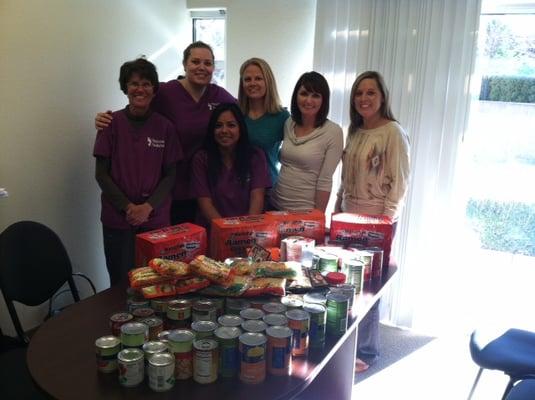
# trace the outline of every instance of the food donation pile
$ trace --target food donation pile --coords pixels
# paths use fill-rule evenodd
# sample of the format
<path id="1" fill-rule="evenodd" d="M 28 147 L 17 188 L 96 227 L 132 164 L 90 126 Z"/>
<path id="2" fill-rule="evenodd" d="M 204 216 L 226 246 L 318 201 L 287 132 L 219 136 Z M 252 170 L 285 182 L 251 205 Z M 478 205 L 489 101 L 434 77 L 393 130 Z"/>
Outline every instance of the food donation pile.
<path id="1" fill-rule="evenodd" d="M 338 337 L 344 334 L 355 295 L 362 290 L 364 282 L 379 278 L 388 259 L 392 225 L 390 219 L 352 214 L 334 214 L 331 223 L 330 240 L 324 245 L 325 229 L 323 214 L 316 210 L 304 212 L 270 214 L 214 220 L 208 247 L 204 228 L 186 224 L 138 235 L 138 262 L 147 265 L 130 270 L 126 309 L 110 316 L 110 334 L 96 339 L 97 368 L 102 372 L 118 372 L 119 382 L 126 387 L 137 386 L 145 380 L 154 391 L 169 391 L 178 381 L 192 379 L 199 384 L 213 383 L 219 378 L 238 378 L 246 384 L 262 383 L 267 375 L 292 375 L 292 357 L 306 357 L 309 352 L 324 349 L 326 337 Z M 197 252 L 210 248 L 210 257 Z"/>

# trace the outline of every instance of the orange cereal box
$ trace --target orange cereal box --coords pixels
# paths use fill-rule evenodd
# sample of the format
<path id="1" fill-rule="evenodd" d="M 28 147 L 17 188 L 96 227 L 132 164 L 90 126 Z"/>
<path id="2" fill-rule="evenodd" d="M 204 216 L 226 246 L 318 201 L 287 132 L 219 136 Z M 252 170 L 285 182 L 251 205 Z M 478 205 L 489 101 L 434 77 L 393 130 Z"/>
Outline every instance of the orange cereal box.
<path id="1" fill-rule="evenodd" d="M 278 224 L 274 219 L 267 215 L 263 214 L 261 215 L 252 215 L 215 219 L 212 221 L 210 238 L 210 253 L 212 258 L 222 261 L 230 257 L 247 257 L 247 249 L 257 245 L 267 248 L 278 246 L 279 241 Z"/>
<path id="2" fill-rule="evenodd" d="M 206 229 L 200 226 L 188 223 L 181 224 L 160 229 L 139 234 L 136 237 L 136 266 L 145 266 L 152 258 L 161 258 L 182 261 L 188 263 L 193 260 L 196 256 L 206 254 L 207 246 L 207 236 Z"/>
<path id="3" fill-rule="evenodd" d="M 392 228 L 392 218 L 382 215 L 378 216 L 363 214 L 341 213 L 332 214 L 330 230 L 330 239 L 342 242 L 346 244 L 356 243 L 367 247 L 377 246 L 384 250 L 383 262 L 384 266 L 388 265 L 393 233 Z"/>
<path id="4" fill-rule="evenodd" d="M 315 239 L 316 244 L 321 244 L 325 242 L 325 214 L 319 210 L 315 209 L 309 209 L 311 210 L 289 211 L 269 211 L 265 213 L 274 218 L 278 223 L 280 238 L 281 240 L 290 236 L 301 236 Z"/>

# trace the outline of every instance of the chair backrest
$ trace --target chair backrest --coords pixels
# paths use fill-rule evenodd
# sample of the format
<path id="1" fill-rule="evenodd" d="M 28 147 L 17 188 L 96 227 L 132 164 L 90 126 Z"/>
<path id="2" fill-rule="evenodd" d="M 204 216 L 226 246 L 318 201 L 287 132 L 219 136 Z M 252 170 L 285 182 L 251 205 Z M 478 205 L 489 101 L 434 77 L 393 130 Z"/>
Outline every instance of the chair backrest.
<path id="1" fill-rule="evenodd" d="M 27 341 L 13 304 L 13 300 L 29 306 L 39 305 L 50 299 L 67 281 L 75 301 L 79 301 L 79 296 L 72 277 L 72 266 L 66 250 L 58 236 L 50 229 L 44 225 L 33 221 L 22 221 L 13 224 L 4 230 L 0 236 L 0 286 L 14 325 L 18 335 L 21 340 Z"/>

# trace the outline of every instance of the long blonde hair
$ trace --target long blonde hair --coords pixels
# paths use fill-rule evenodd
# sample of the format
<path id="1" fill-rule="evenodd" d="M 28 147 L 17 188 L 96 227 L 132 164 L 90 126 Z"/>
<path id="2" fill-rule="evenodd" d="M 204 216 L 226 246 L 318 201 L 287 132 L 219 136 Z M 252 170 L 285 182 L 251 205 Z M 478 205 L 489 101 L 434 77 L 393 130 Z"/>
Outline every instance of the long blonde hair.
<path id="1" fill-rule="evenodd" d="M 350 139 L 363 124 L 363 118 L 357 111 L 355 107 L 354 101 L 357 89 L 360 83 L 365 79 L 374 79 L 383 97 L 383 101 L 380 108 L 380 112 L 382 117 L 392 121 L 397 121 L 393 115 L 390 105 L 390 98 L 388 89 L 382 76 L 378 71 L 367 71 L 360 74 L 356 79 L 351 88 L 349 109 L 350 121 L 348 132 L 348 136 Z"/>
<path id="2" fill-rule="evenodd" d="M 245 70 L 248 66 L 253 65 L 257 66 L 263 74 L 266 86 L 266 93 L 264 97 L 264 108 L 267 113 L 274 114 L 282 110 L 281 102 L 278 93 L 275 79 L 272 71 L 268 63 L 263 59 L 254 57 L 247 60 L 240 66 L 240 79 L 238 97 L 238 102 L 241 109 L 244 114 L 247 115 L 249 111 L 249 103 L 247 95 L 245 93 L 243 86 L 243 78 Z"/>

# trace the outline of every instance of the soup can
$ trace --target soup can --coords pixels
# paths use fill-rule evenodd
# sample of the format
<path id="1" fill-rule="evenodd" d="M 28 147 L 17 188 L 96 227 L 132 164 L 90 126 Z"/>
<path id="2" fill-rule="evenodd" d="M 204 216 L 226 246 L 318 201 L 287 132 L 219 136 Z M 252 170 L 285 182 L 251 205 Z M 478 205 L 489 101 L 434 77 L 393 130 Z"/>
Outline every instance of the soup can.
<path id="1" fill-rule="evenodd" d="M 199 321 L 211 321 L 215 323 L 217 320 L 217 309 L 216 305 L 212 301 L 204 300 L 199 300 L 192 304 L 192 322 Z"/>
<path id="2" fill-rule="evenodd" d="M 230 315 L 239 315 L 242 310 L 249 308 L 251 308 L 251 306 L 250 302 L 242 299 L 237 299 L 227 298 L 226 303 L 226 313 Z"/>
<path id="3" fill-rule="evenodd" d="M 267 329 L 267 324 L 262 320 L 245 320 L 242 324 L 241 326 L 244 332 L 261 333 L 265 333 L 266 327 Z"/>
<path id="4" fill-rule="evenodd" d="M 364 277 L 364 264 L 362 261 L 354 259 L 347 259 L 343 261 L 343 267 L 346 271 L 347 278 L 346 283 L 351 284 L 355 286 L 355 293 L 357 294 L 361 292 L 363 287 Z"/>
<path id="5" fill-rule="evenodd" d="M 171 331 L 172 330 L 162 330 L 157 336 L 156 340 L 161 341 L 165 343 L 169 343 L 169 339 L 168 338 Z"/>
<path id="6" fill-rule="evenodd" d="M 155 315 L 155 313 L 153 309 L 148 307 L 144 307 L 142 308 L 138 308 L 132 311 L 132 315 L 134 316 L 134 320 L 139 322 L 144 319 L 147 318 L 151 317 Z"/>
<path id="7" fill-rule="evenodd" d="M 143 319 L 138 322 L 140 322 L 148 326 L 149 332 L 149 340 L 158 340 L 159 333 L 160 334 L 163 330 L 163 321 L 161 318 L 154 316 L 155 317 L 151 317 Z"/>
<path id="8" fill-rule="evenodd" d="M 320 255 L 319 263 L 318 261 L 319 270 L 322 274 L 326 274 L 330 272 L 337 272 L 338 270 L 338 257 L 335 255 L 330 254 L 326 253 L 324 253 Z"/>
<path id="9" fill-rule="evenodd" d="M 137 300 L 132 300 L 127 302 L 128 310 L 131 314 L 134 310 L 141 308 L 150 308 L 150 300 L 142 299 L 139 300 L 135 299 Z"/>
<path id="10" fill-rule="evenodd" d="M 133 322 L 134 317 L 131 313 L 123 312 L 119 312 L 111 315 L 109 319 L 109 324 L 111 332 L 113 336 L 119 337 L 121 333 L 121 326 L 126 323 Z"/>
<path id="11" fill-rule="evenodd" d="M 194 333 L 189 330 L 182 329 L 178 330 L 174 330 L 169 333 L 169 343 L 171 351 L 175 358 L 175 378 L 178 380 L 183 380 L 191 378 L 193 374 L 193 366 L 192 361 L 193 355 L 192 350 L 195 337 Z"/>
<path id="12" fill-rule="evenodd" d="M 117 354 L 119 353 L 121 345 L 120 339 L 114 336 L 104 336 L 99 338 L 95 341 L 96 359 L 97 367 L 98 371 L 105 373 L 113 372 L 117 370 Z"/>
<path id="13" fill-rule="evenodd" d="M 287 326 L 288 324 L 288 320 L 286 316 L 282 314 L 268 314 L 263 317 L 263 321 L 269 326 Z"/>
<path id="14" fill-rule="evenodd" d="M 348 319 L 348 305 L 349 301 L 347 296 L 345 294 L 336 292 L 327 294 L 327 316 L 326 329 L 327 335 L 336 337 L 341 336 L 346 332 Z"/>
<path id="15" fill-rule="evenodd" d="M 331 288 L 330 292 L 338 292 L 342 293 L 348 297 L 348 310 L 351 310 L 353 305 L 354 298 L 356 294 L 356 286 L 351 284 L 341 284 Z"/>
<path id="16" fill-rule="evenodd" d="M 296 310 L 290 310 L 286 312 L 286 316 L 288 319 L 288 326 L 292 331 L 292 356 L 304 356 L 308 354 L 309 340 L 310 317 L 309 313 L 303 310 L 294 309 Z"/>
<path id="17" fill-rule="evenodd" d="M 285 305 L 286 306 L 288 310 L 295 309 L 301 309 L 304 303 L 302 297 L 295 295 L 288 295 L 281 298 L 281 304 Z"/>
<path id="18" fill-rule="evenodd" d="M 363 281 L 366 282 L 370 281 L 372 277 L 373 253 L 372 253 L 368 251 L 362 250 L 355 254 L 357 254 L 357 258 L 364 263 L 364 268 Z"/>
<path id="19" fill-rule="evenodd" d="M 120 338 L 121 340 L 122 348 L 137 348 L 141 349 L 145 341 L 148 340 L 148 326 L 142 323 L 136 322 L 131 322 L 125 324 L 121 326 L 121 334 Z"/>
<path id="20" fill-rule="evenodd" d="M 223 327 L 240 327 L 244 320 L 239 316 L 237 315 L 232 315 L 227 314 L 220 316 L 218 319 L 218 324 Z"/>
<path id="21" fill-rule="evenodd" d="M 267 314 L 282 314 L 286 312 L 287 311 L 287 307 L 283 304 L 274 302 L 270 302 L 263 305 L 262 310 Z"/>
<path id="22" fill-rule="evenodd" d="M 266 345 L 267 339 L 265 335 L 260 333 L 252 333 L 248 332 L 240 335 L 239 340 L 240 368 L 240 372 L 239 377 L 242 382 L 251 384 L 255 384 L 263 382 L 266 376 Z"/>
<path id="23" fill-rule="evenodd" d="M 117 357 L 118 361 L 118 369 L 119 373 L 118 376 L 120 384 L 126 387 L 131 387 L 139 385 L 144 380 L 144 355 L 141 349 L 129 348 L 128 349 L 124 349 L 119 352 Z"/>
<path id="24" fill-rule="evenodd" d="M 256 298 L 249 298 L 248 300 L 250 303 L 250 308 L 262 310 L 264 305 L 270 302 L 270 300 L 266 298 L 262 297 L 258 297 Z"/>
<path id="25" fill-rule="evenodd" d="M 166 318 L 166 328 L 171 330 L 174 329 L 181 329 L 189 327 L 191 320 L 191 304 L 189 300 L 183 299 L 176 300 L 168 301 L 167 309 Z"/>
<path id="26" fill-rule="evenodd" d="M 168 353 L 158 353 L 151 357 L 148 364 L 148 371 L 149 387 L 156 392 L 161 392 L 170 390 L 174 386 L 175 380 L 175 361 L 172 355 Z"/>
<path id="27" fill-rule="evenodd" d="M 239 361 L 239 348 L 238 344 L 241 331 L 238 327 L 221 327 L 215 330 L 215 336 L 219 344 L 219 375 L 226 378 L 235 376 L 238 374 L 239 366 L 238 359 Z"/>
<path id="28" fill-rule="evenodd" d="M 266 329 L 267 341 L 267 369 L 270 374 L 282 376 L 283 375 L 290 375 L 291 373 L 292 332 L 292 331 L 289 327 L 281 326 L 271 326 Z"/>
<path id="29" fill-rule="evenodd" d="M 310 314 L 309 346 L 312 348 L 321 348 L 325 345 L 326 325 L 326 310 L 325 306 L 318 304 L 305 304 L 303 309 Z"/>
<path id="30" fill-rule="evenodd" d="M 167 308 L 168 302 L 171 300 L 164 298 L 165 299 L 159 298 L 154 298 L 156 299 L 152 299 L 150 303 L 152 308 L 157 316 L 163 319 L 165 317 L 166 317 L 167 312 Z"/>
<path id="31" fill-rule="evenodd" d="M 168 345 L 160 341 L 148 341 L 143 345 L 142 349 L 144 353 L 145 365 L 145 374 L 148 374 L 149 370 L 148 367 L 150 359 L 156 354 L 168 352 Z"/>
<path id="32" fill-rule="evenodd" d="M 314 304 L 325 305 L 326 303 L 326 298 L 324 294 L 317 292 L 310 292 L 305 294 L 304 293 L 303 300 L 305 305 L 308 304 Z"/>
<path id="33" fill-rule="evenodd" d="M 207 301 L 208 301 L 214 304 L 216 308 L 216 312 L 217 318 L 225 313 L 225 298 L 223 297 L 211 297 L 209 298 L 203 298 L 200 300 Z"/>
<path id="34" fill-rule="evenodd" d="M 376 279 L 381 278 L 382 274 L 383 258 L 384 253 L 382 248 L 375 246 L 373 247 L 369 247 L 365 248 L 365 251 L 367 251 L 373 254 L 372 267 L 372 279 Z"/>
<path id="35" fill-rule="evenodd" d="M 249 308 L 240 311 L 240 317 L 245 320 L 260 320 L 265 315 L 263 311 L 260 309 L 253 308 Z"/>
<path id="36" fill-rule="evenodd" d="M 204 384 L 212 383 L 217 380 L 218 372 L 218 363 L 219 359 L 218 348 L 218 341 L 211 339 L 202 339 L 198 340 L 195 340 L 193 344 L 193 378 L 197 383 Z"/>
<path id="37" fill-rule="evenodd" d="M 196 340 L 207 338 L 214 338 L 214 333 L 218 326 L 215 322 L 209 321 L 199 320 L 201 321 L 196 321 L 192 322 L 191 328 L 195 335 Z"/>

